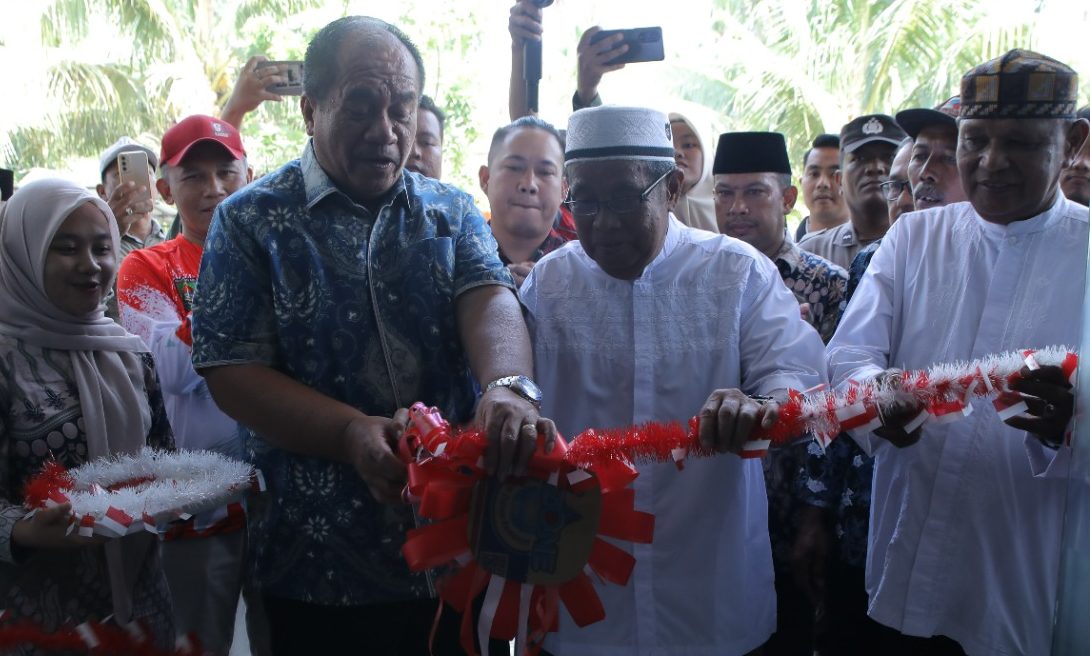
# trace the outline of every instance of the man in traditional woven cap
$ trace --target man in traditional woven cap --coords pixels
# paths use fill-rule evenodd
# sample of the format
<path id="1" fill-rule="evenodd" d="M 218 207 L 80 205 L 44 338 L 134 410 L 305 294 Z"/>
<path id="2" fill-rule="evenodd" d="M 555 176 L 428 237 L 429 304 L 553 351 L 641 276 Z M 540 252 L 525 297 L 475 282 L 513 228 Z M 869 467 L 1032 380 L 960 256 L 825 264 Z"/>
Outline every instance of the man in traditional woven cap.
<path id="1" fill-rule="evenodd" d="M 895 382 L 898 371 L 982 357 L 990 353 L 1079 343 L 1088 231 L 1086 209 L 1064 198 L 1059 189 L 1060 171 L 1085 143 L 1089 124 L 1075 115 L 1077 74 L 1060 62 L 1029 51 L 1015 50 L 969 71 L 962 79 L 957 161 L 968 202 L 924 210 L 896 223 L 883 240 L 826 353 L 834 385 L 882 377 Z M 987 401 L 973 400 L 973 413 L 955 422 L 909 425 L 921 412 L 916 406 L 884 409 L 884 426 L 871 433 L 857 430 L 851 436 L 875 458 L 872 519 L 866 575 L 870 616 L 886 627 L 882 654 L 1048 654 L 1060 558 L 1060 539 L 1071 447 L 1065 437 L 1074 404 L 1069 383 L 1057 367 L 1026 368 L 1018 386 L 1028 410 L 1003 421 Z"/>
<path id="2" fill-rule="evenodd" d="M 833 262 L 847 270 L 858 251 L 882 237 L 889 226 L 887 205 L 880 185 L 887 177 L 895 152 L 906 135 L 890 116 L 882 114 L 859 116 L 843 126 L 840 135 L 840 177 L 844 198 L 849 210 L 849 221 L 835 227 L 808 233 L 798 242 L 800 247 Z"/>
<path id="3" fill-rule="evenodd" d="M 627 586 L 606 585 L 596 588 L 606 610 L 605 620 L 580 629 L 564 614 L 558 635 L 547 638 L 546 649 L 555 654 L 746 654 L 758 648 L 775 629 L 775 608 L 765 493 L 760 461 L 738 457 L 755 427 L 773 423 L 786 388 L 804 389 L 824 379 L 820 338 L 800 317 L 799 308 L 770 260 L 744 242 L 684 226 L 670 213 L 683 181 L 675 165 L 670 122 L 666 115 L 650 109 L 604 106 L 577 111 L 569 120 L 565 157 L 573 212 L 580 238 L 543 257 L 520 288 L 534 345 L 535 361 L 545 400 L 541 411 L 551 413 L 563 435 L 573 436 L 590 427 L 621 427 L 653 421 L 685 421 L 699 413 L 701 441 L 729 454 L 687 461 L 683 472 L 672 464 L 643 466 L 635 483 L 636 503 L 657 516 L 653 545 L 622 545 L 636 557 L 635 570 Z"/>
<path id="4" fill-rule="evenodd" d="M 1067 198 L 1083 205 L 1090 205 L 1090 142 L 1088 142 L 1070 164 L 1064 168 L 1060 181 L 1061 189 Z M 1090 104 L 1078 110 L 1077 114 L 1079 118 L 1090 120 Z"/>

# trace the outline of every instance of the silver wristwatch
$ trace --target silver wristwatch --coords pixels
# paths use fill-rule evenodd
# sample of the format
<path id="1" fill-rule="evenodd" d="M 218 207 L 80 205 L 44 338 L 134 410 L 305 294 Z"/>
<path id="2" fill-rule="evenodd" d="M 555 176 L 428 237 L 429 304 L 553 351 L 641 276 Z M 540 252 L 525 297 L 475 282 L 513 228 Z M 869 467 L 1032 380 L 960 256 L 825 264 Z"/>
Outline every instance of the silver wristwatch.
<path id="1" fill-rule="evenodd" d="M 490 391 L 497 387 L 506 387 L 525 399 L 536 407 L 540 407 L 542 399 L 542 390 L 529 378 L 522 375 L 510 376 L 502 377 L 491 382 L 486 387 L 485 392 Z"/>

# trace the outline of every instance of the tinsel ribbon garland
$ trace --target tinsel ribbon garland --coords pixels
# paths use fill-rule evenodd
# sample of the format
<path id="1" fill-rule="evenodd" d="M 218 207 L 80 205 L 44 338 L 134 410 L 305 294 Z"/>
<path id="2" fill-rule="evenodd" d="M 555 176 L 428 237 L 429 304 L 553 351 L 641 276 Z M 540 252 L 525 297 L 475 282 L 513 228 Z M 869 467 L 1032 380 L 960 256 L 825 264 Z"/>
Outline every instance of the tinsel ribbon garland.
<path id="1" fill-rule="evenodd" d="M 471 526 L 474 489 L 488 479 L 482 465 L 487 439 L 480 430 L 453 430 L 435 409 L 416 403 L 410 411 L 411 420 L 397 447 L 408 467 L 407 498 L 417 504 L 419 516 L 437 522 L 411 531 L 402 552 L 414 572 L 454 564 L 457 570 L 440 581 L 440 597 L 464 615 L 461 636 L 466 652 L 475 653 L 471 618 L 472 600 L 485 593 L 476 637 L 483 646 L 489 638 L 516 639 L 520 653 L 537 653 L 546 632 L 556 630 L 561 602 L 579 627 L 601 620 L 606 615 L 588 574 L 625 586 L 636 562 L 630 554 L 597 537 L 584 568 L 568 581 L 538 585 L 519 577 L 508 577 L 482 567 L 471 544 L 480 528 Z M 826 390 L 790 391 L 772 428 L 758 431 L 743 449 L 742 457 L 761 457 L 769 444 L 782 445 L 809 433 L 824 447 L 843 430 L 879 428 L 882 408 L 909 401 L 921 410 L 906 427 L 909 432 L 926 422 L 946 422 L 970 415 L 972 397 L 989 397 L 1002 420 L 1027 410 L 1021 395 L 1013 389 L 1023 370 L 1055 365 L 1072 384 L 1078 361 L 1076 353 L 1062 347 L 997 354 L 969 362 L 936 365 L 926 370 L 902 372 L 901 376 L 851 383 L 841 392 Z M 559 437 L 551 453 L 546 454 L 540 444 L 530 460 L 527 477 L 579 494 L 595 488 L 603 495 L 598 534 L 625 541 L 650 543 L 654 516 L 634 510 L 634 491 L 628 487 L 639 475 L 635 464 L 672 462 L 683 470 L 685 458 L 717 455 L 699 443 L 697 416 L 686 423 L 651 423 L 634 427 L 586 430 L 569 443 Z"/>
<path id="2" fill-rule="evenodd" d="M 71 504 L 72 514 L 69 531 L 76 530 L 82 536 L 101 535 L 107 537 L 118 537 L 142 531 L 156 533 L 158 525 L 223 506 L 238 499 L 250 490 L 263 491 L 264 483 L 261 473 L 250 465 L 215 452 L 203 451 L 161 451 L 145 447 L 139 454 L 124 454 L 95 460 L 69 470 L 55 461 L 48 461 L 40 472 L 28 480 L 24 487 L 24 503 L 31 512 L 67 503 Z"/>
<path id="3" fill-rule="evenodd" d="M 539 447 L 530 460 L 527 478 L 578 496 L 594 491 L 601 494 L 599 522 L 585 566 L 566 581 L 542 584 L 495 574 L 475 559 L 470 531 L 474 488 L 487 479 L 482 463 L 487 440 L 479 430 L 452 430 L 437 412 L 418 403 L 411 410 L 412 421 L 397 447 L 409 470 L 408 498 L 419 505 L 418 515 L 436 522 L 410 531 L 402 553 L 415 572 L 455 563 L 458 569 L 440 581 L 440 596 L 462 614 L 461 643 L 468 653 L 476 653 L 471 616 L 472 601 L 485 594 L 477 625 L 477 638 L 483 646 L 489 637 L 517 640 L 521 653 L 538 653 L 546 632 L 557 630 L 561 602 L 581 627 L 606 617 L 589 575 L 625 586 L 636 562 L 632 556 L 599 536 L 646 544 L 652 540 L 654 517 L 634 509 L 634 491 L 627 486 L 638 476 L 635 464 L 673 462 L 681 470 L 686 458 L 715 455 L 698 443 L 698 417 L 685 424 L 672 423 L 604 430 L 587 429 L 569 445 L 560 437 L 549 454 Z M 791 391 L 774 426 L 747 443 L 743 456 L 758 457 L 768 444 L 782 444 L 810 432 L 824 445 L 843 430 L 875 428 L 881 424 L 881 408 L 911 400 L 922 409 L 907 431 L 928 421 L 945 422 L 970 415 L 972 396 L 990 397 L 1002 420 L 1027 410 L 1021 395 L 1012 388 L 1023 370 L 1056 365 L 1072 383 L 1079 358 L 1073 351 L 1056 347 L 991 356 L 970 362 L 939 365 L 924 371 L 905 372 L 898 378 L 850 383 L 846 391 Z M 28 621 L 0 623 L 0 646 L 33 644 L 52 649 L 90 650 L 94 653 L 159 654 L 129 629 L 91 622 L 47 633 Z M 51 466 L 29 490 L 36 508 L 66 502 L 74 485 L 69 472 Z M 148 486 L 147 472 L 123 471 L 101 484 L 92 497 Z M 175 654 L 195 653 L 184 645 Z"/>
<path id="4" fill-rule="evenodd" d="M 23 618 L 9 620 L 7 611 L 0 611 L 0 653 L 7 653 L 18 648 L 34 646 L 44 651 L 75 653 L 100 654 L 104 656 L 197 656 L 204 652 L 195 636 L 185 636 L 178 638 L 174 650 L 159 649 L 139 621 L 123 626 L 106 622 L 86 622 L 73 626 L 66 626 L 47 631 L 40 624 Z"/>
<path id="5" fill-rule="evenodd" d="M 200 451 L 160 451 L 146 447 L 140 453 L 99 459 L 69 470 L 55 461 L 49 461 L 39 473 L 29 479 L 24 487 L 24 504 L 30 511 L 28 517 L 41 509 L 68 503 L 73 507 L 68 532 L 76 531 L 83 536 L 119 537 L 141 531 L 158 532 L 158 525 L 225 505 L 252 490 L 264 491 L 264 480 L 260 472 L 249 465 L 214 452 Z M 0 610 L 0 653 L 16 647 L 33 645 L 45 650 L 142 656 L 202 654 L 198 639 L 190 635 L 179 637 L 175 651 L 165 651 L 158 649 L 137 621 L 124 626 L 109 622 L 87 622 L 47 630 L 27 618 L 11 618 L 7 612 Z"/>

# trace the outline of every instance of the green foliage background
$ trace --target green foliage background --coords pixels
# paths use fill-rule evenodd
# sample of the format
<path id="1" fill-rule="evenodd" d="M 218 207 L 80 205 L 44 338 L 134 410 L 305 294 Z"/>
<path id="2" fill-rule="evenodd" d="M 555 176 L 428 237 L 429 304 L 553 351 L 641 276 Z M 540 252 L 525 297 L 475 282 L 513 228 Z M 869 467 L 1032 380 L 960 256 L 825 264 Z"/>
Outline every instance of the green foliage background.
<path id="1" fill-rule="evenodd" d="M 250 55 L 260 53 L 275 59 L 301 59 L 309 37 L 326 22 L 351 12 L 375 15 L 400 25 L 421 47 L 427 67 L 426 91 L 448 110 L 443 177 L 474 193 L 491 132 L 507 120 L 507 86 L 510 70 L 510 43 L 506 28 L 509 4 L 502 0 L 418 0 L 411 2 L 292 0 L 42 0 L 28 3 L 6 3 L 0 27 L 0 67 L 9 72 L 8 101 L 0 104 L 0 165 L 16 169 L 18 178 L 37 168 L 67 171 L 90 186 L 96 170 L 87 164 L 120 135 L 127 134 L 154 146 L 167 126 L 192 112 L 216 113 L 229 95 L 240 67 Z M 955 92 L 962 72 L 1012 47 L 1038 48 L 1084 71 L 1083 98 L 1090 89 L 1090 52 L 1080 46 L 1090 34 L 1090 4 L 1068 0 L 1021 0 L 1003 3 L 973 0 L 678 0 L 666 15 L 659 4 L 607 0 L 560 0 L 545 12 L 546 63 L 542 89 L 542 115 L 560 126 L 566 121 L 575 79 L 575 45 L 582 30 L 598 22 L 609 28 L 663 24 L 668 56 L 665 63 L 634 65 L 605 77 L 600 89 L 607 102 L 646 105 L 687 114 L 701 129 L 709 151 L 719 131 L 768 129 L 785 132 L 796 168 L 809 140 L 819 132 L 832 131 L 857 114 L 937 104 Z M 305 138 L 295 97 L 265 104 L 246 119 L 243 131 L 255 170 L 264 173 L 297 156 Z"/>

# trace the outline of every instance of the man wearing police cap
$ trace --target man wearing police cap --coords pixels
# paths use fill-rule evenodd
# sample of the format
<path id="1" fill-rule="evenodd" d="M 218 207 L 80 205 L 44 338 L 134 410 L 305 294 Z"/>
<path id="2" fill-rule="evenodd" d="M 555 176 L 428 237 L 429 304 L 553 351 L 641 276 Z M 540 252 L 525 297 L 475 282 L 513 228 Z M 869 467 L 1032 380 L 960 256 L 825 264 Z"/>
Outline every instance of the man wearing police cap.
<path id="1" fill-rule="evenodd" d="M 808 233 L 799 242 L 800 247 L 847 269 L 861 249 L 881 238 L 889 227 L 889 215 L 884 193 L 880 185 L 887 179 L 896 151 L 906 135 L 890 116 L 882 114 L 859 116 L 843 126 L 840 135 L 840 176 L 844 198 L 849 210 L 849 221 L 836 227 Z"/>
<path id="2" fill-rule="evenodd" d="M 898 371 L 981 357 L 991 353 L 1079 342 L 1088 234 L 1086 209 L 1065 199 L 1058 186 L 1060 173 L 1086 141 L 1088 123 L 1075 115 L 1077 74 L 1060 62 L 1029 51 L 1015 50 L 971 70 L 962 80 L 957 157 L 962 184 L 970 202 L 923 210 L 893 225 L 876 254 L 826 353 L 834 385 L 875 378 L 897 380 Z M 976 400 L 971 415 L 952 423 L 927 422 L 911 431 L 904 430 L 921 408 L 905 407 L 884 411 L 884 426 L 871 433 L 858 430 L 851 435 L 875 458 L 872 519 L 866 577 L 870 616 L 887 628 L 882 654 L 1048 654 L 1060 558 L 1060 537 L 1071 448 L 1065 437 L 1074 405 L 1069 383 L 1057 367 L 1025 368 L 1018 387 L 1028 410 L 1003 422 L 987 401 Z"/>

